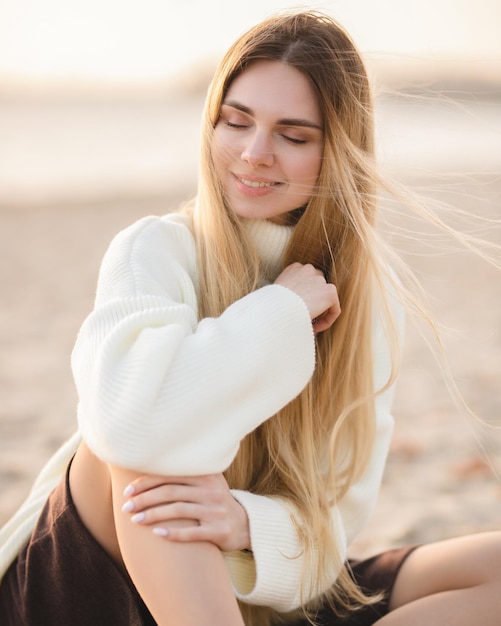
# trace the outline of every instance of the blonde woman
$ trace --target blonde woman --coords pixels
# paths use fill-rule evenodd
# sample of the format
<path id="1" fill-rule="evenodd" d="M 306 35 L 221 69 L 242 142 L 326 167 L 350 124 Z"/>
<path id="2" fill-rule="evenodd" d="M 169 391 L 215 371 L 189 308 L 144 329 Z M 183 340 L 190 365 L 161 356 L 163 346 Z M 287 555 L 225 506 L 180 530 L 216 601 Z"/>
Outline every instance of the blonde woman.
<path id="1" fill-rule="evenodd" d="M 348 562 L 348 546 L 367 520 L 376 500 L 392 431 L 391 400 L 398 359 L 402 298 L 375 231 L 377 179 L 374 168 L 372 104 L 364 65 L 348 36 L 333 20 L 313 12 L 273 17 L 242 36 L 226 54 L 212 81 L 205 112 L 199 189 L 196 201 L 174 214 L 143 219 L 115 237 L 102 264 L 94 310 L 82 326 L 71 360 L 79 395 L 78 433 L 53 457 L 39 477 L 29 498 L 1 534 L 0 622 L 4 625 L 127 625 L 226 626 L 316 623 L 326 625 L 497 624 L 501 606 L 501 535 L 493 533 L 423 547 L 394 550 L 364 562 Z"/>

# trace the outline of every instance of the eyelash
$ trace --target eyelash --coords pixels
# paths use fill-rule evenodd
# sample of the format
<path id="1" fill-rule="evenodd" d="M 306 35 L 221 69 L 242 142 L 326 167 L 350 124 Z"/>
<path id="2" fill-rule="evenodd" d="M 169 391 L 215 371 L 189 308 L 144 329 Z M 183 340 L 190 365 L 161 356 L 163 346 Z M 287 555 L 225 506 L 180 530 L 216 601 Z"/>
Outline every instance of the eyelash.
<path id="1" fill-rule="evenodd" d="M 296 145 L 301 145 L 306 144 L 306 140 L 295 139 L 285 135 L 282 135 L 283 138 L 292 143 Z"/>
<path id="2" fill-rule="evenodd" d="M 281 136 L 287 141 L 293 144 L 298 145 L 302 145 L 306 143 L 306 140 L 296 139 L 283 134 Z M 242 129 L 247 128 L 247 126 L 242 124 L 237 124 L 227 121 L 225 121 L 225 125 L 230 128 L 235 129 Z"/>
<path id="3" fill-rule="evenodd" d="M 232 123 L 228 121 L 225 121 L 225 125 L 231 128 L 238 129 L 246 128 L 247 126 L 245 125 Z"/>

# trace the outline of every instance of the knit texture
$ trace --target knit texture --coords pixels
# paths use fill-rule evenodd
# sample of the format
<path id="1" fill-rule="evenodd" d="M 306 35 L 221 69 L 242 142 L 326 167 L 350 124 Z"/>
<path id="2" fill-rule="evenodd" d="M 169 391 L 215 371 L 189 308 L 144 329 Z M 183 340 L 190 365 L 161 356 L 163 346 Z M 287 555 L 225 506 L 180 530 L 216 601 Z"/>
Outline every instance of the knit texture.
<path id="1" fill-rule="evenodd" d="M 302 299 L 285 287 L 268 283 L 278 274 L 292 229 L 256 219 L 247 221 L 247 228 L 256 245 L 263 270 L 262 287 L 231 305 L 221 316 L 198 321 L 197 297 L 199 280 L 194 239 L 186 216 L 173 214 L 163 217 L 146 217 L 115 236 L 102 262 L 94 310 L 83 323 L 72 354 L 72 368 L 79 395 L 78 432 L 48 461 L 24 504 L 0 532 L 0 578 L 24 545 L 50 492 L 56 486 L 82 438 L 102 461 L 144 472 L 168 475 L 198 475 L 224 471 L 234 459 L 243 438 L 297 396 L 311 378 L 315 364 L 315 342 L 308 311 Z M 237 598 L 245 602 L 270 606 L 280 611 L 290 611 L 300 604 L 299 592 L 303 561 L 290 504 L 281 499 L 233 490 L 234 497 L 245 507 L 249 517 L 253 553 L 225 554 Z M 391 390 L 378 398 L 376 440 L 367 472 L 331 513 L 341 555 L 346 557 L 348 545 L 365 523 L 374 505 L 381 479 L 392 430 Z M 376 329 L 375 376 L 378 387 L 386 382 L 389 372 L 389 356 L 381 329 Z M 332 585 L 339 573 L 333 569 L 319 585 L 305 583 L 303 600 Z"/>

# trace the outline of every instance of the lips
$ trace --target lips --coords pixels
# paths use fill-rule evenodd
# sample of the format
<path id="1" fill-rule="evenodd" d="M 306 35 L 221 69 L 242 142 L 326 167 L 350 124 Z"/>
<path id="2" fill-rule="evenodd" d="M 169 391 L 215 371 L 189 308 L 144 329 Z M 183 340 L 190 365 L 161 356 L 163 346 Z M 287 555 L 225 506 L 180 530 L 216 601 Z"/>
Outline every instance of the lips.
<path id="1" fill-rule="evenodd" d="M 244 185 L 251 188 L 264 188 L 276 186 L 280 184 L 279 182 L 270 182 L 258 180 L 252 180 L 240 177 L 237 177 L 240 182 Z"/>
<path id="2" fill-rule="evenodd" d="M 234 184 L 234 190 L 243 197 L 250 198 L 260 198 L 275 193 L 275 191 L 283 186 L 282 182 L 277 181 L 265 178 L 245 175 L 239 175 L 234 173 L 230 173 Z"/>

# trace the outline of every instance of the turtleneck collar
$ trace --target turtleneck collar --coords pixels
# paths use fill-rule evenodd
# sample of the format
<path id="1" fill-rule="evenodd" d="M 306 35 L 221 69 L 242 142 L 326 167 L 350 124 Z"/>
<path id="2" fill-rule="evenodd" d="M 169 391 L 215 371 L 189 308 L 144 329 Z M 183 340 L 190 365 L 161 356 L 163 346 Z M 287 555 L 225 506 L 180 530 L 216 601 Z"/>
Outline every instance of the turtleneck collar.
<path id="1" fill-rule="evenodd" d="M 263 279 L 267 282 L 273 282 L 282 269 L 283 257 L 294 228 L 293 226 L 283 225 L 276 224 L 267 220 L 259 219 L 245 219 L 245 227 L 256 248 L 257 253 L 260 260 L 263 274 Z"/>

